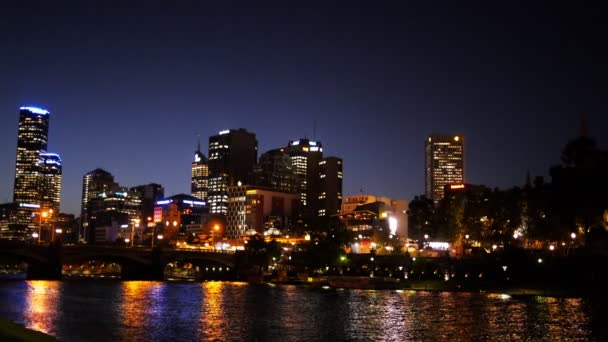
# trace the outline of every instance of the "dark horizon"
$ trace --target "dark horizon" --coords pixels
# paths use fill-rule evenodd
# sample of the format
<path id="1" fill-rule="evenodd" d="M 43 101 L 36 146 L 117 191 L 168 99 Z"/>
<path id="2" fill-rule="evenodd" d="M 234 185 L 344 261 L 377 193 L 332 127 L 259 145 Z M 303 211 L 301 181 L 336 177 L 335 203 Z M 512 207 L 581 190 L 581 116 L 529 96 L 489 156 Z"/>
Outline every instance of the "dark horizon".
<path id="1" fill-rule="evenodd" d="M 465 136 L 466 183 L 505 187 L 524 184 L 526 173 L 546 176 L 550 166 L 559 163 L 561 147 L 579 134 L 580 114 L 586 112 L 589 133 L 602 148 L 607 145 L 600 135 L 607 122 L 606 53 L 602 48 L 602 11 L 570 3 L 541 6 L 495 8 L 489 4 L 455 8 L 438 6 L 364 7 L 356 3 L 348 7 L 270 5 L 234 8 L 195 5 L 176 7 L 150 4 L 113 7 L 101 4 L 61 6 L 47 3 L 35 8 L 1 7 L 0 40 L 6 51 L 0 58 L 6 72 L 0 82 L 2 93 L 0 97 L 0 202 L 12 201 L 19 107 L 26 104 L 50 109 L 49 150 L 60 154 L 63 160 L 62 211 L 79 214 L 82 176 L 98 166 L 112 173 L 121 185 L 130 186 L 153 182 L 164 185 L 167 196 L 189 192 L 191 163 L 199 134 L 205 156 L 208 137 L 222 130 L 242 127 L 256 133 L 259 144 L 258 156 L 269 149 L 285 146 L 289 140 L 313 136 L 313 122 L 326 156 L 338 156 L 344 159 L 344 195 L 363 192 L 410 200 L 424 191 L 424 137 L 434 133 L 459 134 Z"/>

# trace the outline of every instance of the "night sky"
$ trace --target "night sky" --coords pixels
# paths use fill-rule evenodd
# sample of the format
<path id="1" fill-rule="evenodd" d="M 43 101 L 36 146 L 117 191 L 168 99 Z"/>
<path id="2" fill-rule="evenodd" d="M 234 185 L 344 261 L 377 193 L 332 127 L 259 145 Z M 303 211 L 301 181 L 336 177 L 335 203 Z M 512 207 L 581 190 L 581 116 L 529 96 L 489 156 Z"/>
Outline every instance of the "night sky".
<path id="1" fill-rule="evenodd" d="M 49 151 L 60 153 L 64 161 L 62 211 L 78 214 L 83 174 L 99 166 L 114 174 L 119 184 L 131 186 L 151 182 L 163 183 L 167 195 L 189 191 L 191 162 L 199 133 L 206 153 L 207 137 L 224 129 L 244 127 L 257 134 L 260 153 L 306 135 L 311 138 L 316 120 L 316 138 L 323 143 L 325 154 L 344 158 L 344 194 L 360 192 L 410 199 L 424 191 L 423 151 L 425 136 L 431 133 L 456 133 L 465 135 L 466 182 L 504 187 L 523 183 L 528 170 L 534 175 L 547 175 L 549 166 L 558 162 L 562 145 L 578 134 L 580 112 L 587 112 L 590 133 L 605 148 L 608 123 L 608 84 L 605 12 L 574 3 L 498 7 L 490 1 L 457 7 L 455 2 L 433 2 L 424 7 L 418 3 L 365 7 L 349 1 L 330 6 L 306 2 L 284 1 L 251 7 L 254 2 L 179 2 L 182 8 L 153 2 L 79 1 L 85 5 L 69 6 L 60 1 L 47 1 L 40 6 L 10 8 L 3 2 L 0 12 L 0 202 L 12 200 L 18 114 L 20 105 L 37 105 L 51 110 Z"/>

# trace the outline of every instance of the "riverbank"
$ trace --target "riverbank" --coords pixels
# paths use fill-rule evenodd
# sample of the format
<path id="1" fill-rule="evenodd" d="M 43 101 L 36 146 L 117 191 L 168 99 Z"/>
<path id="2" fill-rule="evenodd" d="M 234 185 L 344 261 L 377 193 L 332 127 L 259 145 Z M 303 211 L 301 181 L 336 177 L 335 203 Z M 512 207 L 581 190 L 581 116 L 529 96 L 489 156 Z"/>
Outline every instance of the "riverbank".
<path id="1" fill-rule="evenodd" d="M 28 329 L 23 326 L 0 318 L 0 341 L 13 341 L 36 342 L 44 342 L 57 341 L 57 339 L 49 335 L 34 330 Z"/>

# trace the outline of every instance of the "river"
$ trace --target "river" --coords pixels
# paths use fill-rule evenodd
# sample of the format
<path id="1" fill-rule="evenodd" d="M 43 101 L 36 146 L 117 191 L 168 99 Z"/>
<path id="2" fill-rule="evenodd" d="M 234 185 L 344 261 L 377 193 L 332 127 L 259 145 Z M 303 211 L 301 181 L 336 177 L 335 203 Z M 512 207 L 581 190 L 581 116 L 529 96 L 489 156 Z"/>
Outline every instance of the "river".
<path id="1" fill-rule="evenodd" d="M 69 281 L 0 281 L 0 316 L 67 341 L 193 341 L 197 340 L 318 341 L 370 340 L 377 341 L 518 341 L 573 341 L 603 339 L 606 333 L 603 318 L 590 300 L 576 298 L 520 297 L 492 294 L 435 292 L 343 290 L 226 282 L 182 283 L 135 281 Z"/>

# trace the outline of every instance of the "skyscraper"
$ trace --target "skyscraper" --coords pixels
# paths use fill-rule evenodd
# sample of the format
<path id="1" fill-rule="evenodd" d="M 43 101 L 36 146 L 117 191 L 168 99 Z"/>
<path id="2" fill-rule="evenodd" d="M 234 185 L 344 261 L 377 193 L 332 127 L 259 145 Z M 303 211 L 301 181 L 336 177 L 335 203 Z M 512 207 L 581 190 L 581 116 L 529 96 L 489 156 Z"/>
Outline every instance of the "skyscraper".
<path id="1" fill-rule="evenodd" d="M 318 206 L 317 213 L 319 217 L 329 217 L 333 215 L 339 214 L 342 202 L 342 193 L 343 171 L 342 159 L 335 157 L 326 157 L 319 164 L 319 186 L 320 192 L 318 195 Z"/>
<path id="2" fill-rule="evenodd" d="M 313 141 L 305 138 L 294 141 L 290 141 L 285 149 L 286 153 L 291 157 L 292 165 L 296 181 L 296 188 L 300 195 L 301 205 L 301 212 L 304 219 L 311 219 L 318 216 L 318 197 L 320 192 L 319 163 L 322 159 L 322 154 L 323 150 L 321 142 Z"/>
<path id="3" fill-rule="evenodd" d="M 54 213 L 60 214 L 61 189 L 62 187 L 62 162 L 60 156 L 54 153 L 41 153 L 39 164 L 40 168 L 39 183 L 39 187 L 40 205 L 42 210 L 52 209 Z"/>
<path id="4" fill-rule="evenodd" d="M 16 170 L 13 201 L 16 203 L 29 204 L 40 204 L 39 186 L 40 164 L 40 154 L 45 153 L 47 149 L 48 140 L 49 118 L 49 111 L 41 108 L 33 107 L 21 107 L 20 110 L 17 147 Z"/>
<path id="5" fill-rule="evenodd" d="M 464 140 L 462 136 L 433 135 L 429 136 L 425 144 L 425 186 L 426 196 L 436 204 L 444 197 L 444 189 L 447 184 L 464 184 Z"/>
<path id="6" fill-rule="evenodd" d="M 57 214 L 59 213 L 61 186 L 61 160 L 58 154 L 47 153 L 49 118 L 50 112 L 43 108 L 28 106 L 20 107 L 14 189 L 13 201 L 18 209 L 12 220 L 12 225 L 19 234 L 14 234 L 14 238 L 27 239 L 31 238 L 31 234 L 38 226 L 31 217 L 41 214 L 41 209 L 52 209 Z"/>
<path id="7" fill-rule="evenodd" d="M 258 143 L 255 134 L 246 130 L 241 128 L 222 131 L 218 134 L 209 138 L 209 176 L 207 201 L 210 209 L 210 214 L 227 214 L 227 209 L 228 197 L 227 190 L 228 186 L 234 186 L 239 184 L 251 184 L 253 181 L 253 169 L 257 161 L 257 147 Z"/>
<path id="8" fill-rule="evenodd" d="M 197 150 L 195 151 L 194 160 L 192 163 L 191 178 L 191 195 L 203 201 L 207 201 L 208 191 L 208 184 L 209 170 L 207 158 L 205 156 L 201 151 L 199 142 Z"/>
<path id="9" fill-rule="evenodd" d="M 154 214 L 154 209 L 156 205 L 156 202 L 162 200 L 164 197 L 164 188 L 162 185 L 154 183 L 150 183 L 148 184 L 131 187 L 130 191 L 137 194 L 137 195 L 141 201 L 141 211 L 143 218 L 143 225 L 146 227 L 152 223 L 152 219 Z"/>
<path id="10" fill-rule="evenodd" d="M 87 228 L 89 219 L 88 206 L 90 201 L 98 197 L 98 193 L 107 192 L 118 187 L 118 185 L 114 180 L 114 176 L 103 169 L 97 168 L 83 176 L 83 182 L 81 204 L 81 224 L 84 231 Z M 81 237 L 85 239 L 85 231 L 81 232 Z"/>
<path id="11" fill-rule="evenodd" d="M 265 187 L 272 189 L 276 191 L 293 193 L 297 192 L 295 175 L 291 157 L 286 153 L 284 148 L 274 149 L 262 154 L 259 159 L 255 174 L 256 178 L 256 184 Z"/>

